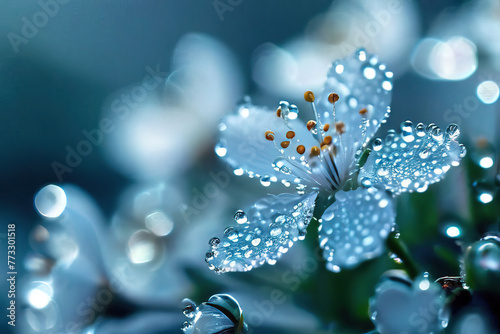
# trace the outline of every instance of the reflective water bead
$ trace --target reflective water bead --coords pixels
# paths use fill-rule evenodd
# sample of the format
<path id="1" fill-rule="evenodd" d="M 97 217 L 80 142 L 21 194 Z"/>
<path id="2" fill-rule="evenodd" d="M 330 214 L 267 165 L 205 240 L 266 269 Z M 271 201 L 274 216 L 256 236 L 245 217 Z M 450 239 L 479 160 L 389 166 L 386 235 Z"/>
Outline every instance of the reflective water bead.
<path id="1" fill-rule="evenodd" d="M 42 188 L 35 196 L 34 203 L 36 208 L 41 215 L 45 217 L 52 218 L 56 218 L 60 216 L 64 211 L 66 207 L 67 203 L 67 199 L 66 194 L 62 188 L 58 186 L 50 184 Z"/>
<path id="2" fill-rule="evenodd" d="M 460 134 L 460 130 L 458 125 L 452 123 L 451 125 L 450 123 L 446 129 L 446 133 L 449 138 L 454 139 L 458 138 L 458 137 Z"/>
<path id="3" fill-rule="evenodd" d="M 380 151 L 382 149 L 383 145 L 383 143 L 381 139 L 379 138 L 375 138 L 377 139 L 374 139 L 372 147 L 373 147 L 374 151 Z"/>
<path id="4" fill-rule="evenodd" d="M 425 126 L 423 123 L 419 123 L 415 128 L 417 136 L 422 137 L 426 135 Z"/>
<path id="5" fill-rule="evenodd" d="M 242 210 L 237 210 L 234 216 L 235 221 L 239 224 L 244 224 L 248 221 L 246 213 Z"/>
<path id="6" fill-rule="evenodd" d="M 364 76 L 364 77 L 370 80 L 374 79 L 376 76 L 376 71 L 374 67 L 370 65 L 367 65 L 362 68 L 362 72 Z"/>
<path id="7" fill-rule="evenodd" d="M 270 177 L 266 175 L 267 176 L 262 176 L 260 179 L 260 183 L 265 187 L 267 187 L 271 185 L 271 179 Z"/>
<path id="8" fill-rule="evenodd" d="M 215 153 L 220 157 L 224 157 L 227 153 L 227 145 L 225 141 L 225 139 L 222 139 L 216 144 L 215 149 Z"/>
<path id="9" fill-rule="evenodd" d="M 216 237 L 214 237 L 209 240 L 209 245 L 214 248 L 218 246 L 220 243 L 220 239 Z"/>
<path id="10" fill-rule="evenodd" d="M 291 120 L 293 120 L 297 118 L 299 113 L 298 107 L 297 106 L 292 104 L 289 108 L 288 118 Z"/>

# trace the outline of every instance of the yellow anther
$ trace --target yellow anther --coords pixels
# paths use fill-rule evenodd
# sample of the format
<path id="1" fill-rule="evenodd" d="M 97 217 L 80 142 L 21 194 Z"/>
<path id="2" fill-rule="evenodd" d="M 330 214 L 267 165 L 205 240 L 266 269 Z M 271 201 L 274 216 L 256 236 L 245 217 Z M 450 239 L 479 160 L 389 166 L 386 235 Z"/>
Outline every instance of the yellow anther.
<path id="1" fill-rule="evenodd" d="M 307 91 L 304 93 L 304 97 L 305 101 L 309 102 L 313 102 L 315 101 L 315 97 L 313 92 L 311 91 Z"/>
<path id="2" fill-rule="evenodd" d="M 271 131 L 266 131 L 265 134 L 265 138 L 270 141 L 274 141 L 274 133 Z"/>

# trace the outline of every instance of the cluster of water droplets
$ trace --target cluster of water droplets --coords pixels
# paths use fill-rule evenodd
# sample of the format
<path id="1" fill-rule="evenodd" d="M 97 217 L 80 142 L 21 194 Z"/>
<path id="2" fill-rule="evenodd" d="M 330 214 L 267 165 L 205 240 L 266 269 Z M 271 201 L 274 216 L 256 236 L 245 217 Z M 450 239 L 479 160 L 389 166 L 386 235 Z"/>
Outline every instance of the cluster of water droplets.
<path id="1" fill-rule="evenodd" d="M 406 121 L 401 124 L 401 133 L 397 134 L 394 130 L 390 130 L 384 140 L 377 138 L 373 140 L 373 151 L 360 172 L 360 181 L 365 186 L 382 186 L 396 194 L 407 191 L 415 191 L 422 192 L 426 190 L 428 185 L 439 181 L 452 166 L 458 166 L 461 158 L 465 156 L 466 150 L 463 144 L 459 144 L 456 140 L 460 132 L 458 126 L 454 124 L 450 124 L 444 133 L 439 127 L 434 124 L 426 125 L 420 123 L 414 127 L 411 121 Z"/>
<path id="2" fill-rule="evenodd" d="M 323 256 L 328 262 L 326 268 L 334 272 L 338 272 L 343 268 L 350 268 L 368 259 L 373 258 L 383 253 L 385 240 L 395 224 L 395 214 L 391 197 L 384 192 L 373 188 L 366 189 L 360 188 L 346 192 L 341 191 L 336 193 L 336 201 L 324 212 L 319 232 L 320 245 L 324 252 Z"/>
<path id="3" fill-rule="evenodd" d="M 241 210 L 236 212 L 234 218 L 237 225 L 226 228 L 222 238 L 213 237 L 209 242 L 210 248 L 205 257 L 210 269 L 218 273 L 233 271 L 248 271 L 265 263 L 274 265 L 282 254 L 286 253 L 296 240 L 304 240 L 306 233 L 306 229 L 312 217 L 317 192 L 302 196 L 291 194 L 270 195 L 261 199 L 254 204 L 247 213 Z"/>
<path id="4" fill-rule="evenodd" d="M 360 140 L 364 138 L 368 140 L 386 120 L 390 112 L 393 73 L 387 70 L 386 65 L 380 62 L 377 56 L 367 53 L 364 49 L 360 49 L 353 56 L 335 61 L 329 71 L 323 93 L 318 103 L 319 117 L 324 124 L 332 121 L 332 109 L 327 97 L 332 92 L 339 94 L 340 100 L 335 103 L 336 109 L 336 121 L 343 121 L 346 125 L 346 134 L 352 135 L 353 139 Z M 361 118 L 357 111 L 367 108 L 366 121 L 366 127 L 362 126 Z M 364 130 L 366 136 L 361 135 Z"/>

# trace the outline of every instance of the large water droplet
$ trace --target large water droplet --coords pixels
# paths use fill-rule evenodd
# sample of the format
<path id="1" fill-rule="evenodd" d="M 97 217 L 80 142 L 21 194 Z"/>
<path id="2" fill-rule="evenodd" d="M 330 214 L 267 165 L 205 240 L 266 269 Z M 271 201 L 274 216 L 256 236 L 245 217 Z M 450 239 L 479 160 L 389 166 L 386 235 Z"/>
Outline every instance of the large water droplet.
<path id="1" fill-rule="evenodd" d="M 443 139 L 443 134 L 440 128 L 439 127 L 434 125 L 430 131 L 431 137 L 435 140 L 439 142 L 441 142 Z"/>
<path id="2" fill-rule="evenodd" d="M 281 234 L 282 232 L 282 231 L 281 227 L 277 226 L 275 226 L 270 228 L 270 235 L 273 237 L 275 237 Z"/>
<path id="3" fill-rule="evenodd" d="M 419 153 L 420 158 L 423 159 L 427 159 L 429 155 L 429 150 L 427 149 L 425 149 Z"/>
<path id="4" fill-rule="evenodd" d="M 384 167 L 380 168 L 377 170 L 377 174 L 380 176 L 384 176 L 388 175 L 389 171 L 387 168 L 382 168 Z"/>
<path id="5" fill-rule="evenodd" d="M 457 138 L 460 134 L 460 130 L 458 126 L 458 125 L 451 123 L 453 124 L 449 124 L 446 130 L 446 133 L 449 138 L 452 139 L 452 140 Z"/>
<path id="6" fill-rule="evenodd" d="M 288 116 L 287 114 L 288 119 L 292 120 L 297 119 L 299 112 L 299 111 L 297 106 L 292 104 L 289 108 Z"/>
<path id="7" fill-rule="evenodd" d="M 222 139 L 216 144 L 215 149 L 215 153 L 220 157 L 224 157 L 227 153 L 227 147 L 225 139 Z"/>
<path id="8" fill-rule="evenodd" d="M 460 154 L 458 155 L 462 158 L 465 157 L 467 151 L 464 145 L 462 144 L 459 145 L 460 149 Z"/>
<path id="9" fill-rule="evenodd" d="M 220 243 L 220 239 L 216 237 L 214 237 L 209 240 L 209 245 L 214 248 L 218 247 L 218 246 Z"/>
<path id="10" fill-rule="evenodd" d="M 244 224 L 248 221 L 247 216 L 245 212 L 241 210 L 237 210 L 234 216 L 235 221 L 239 224 Z"/>
<path id="11" fill-rule="evenodd" d="M 367 65 L 362 68 L 362 72 L 365 78 L 369 80 L 371 80 L 375 78 L 376 76 L 376 71 L 374 67 L 370 65 Z"/>
<path id="12" fill-rule="evenodd" d="M 265 187 L 266 187 L 270 186 L 271 182 L 271 178 L 267 175 L 266 176 L 262 176 L 260 179 L 260 183 Z"/>
<path id="13" fill-rule="evenodd" d="M 195 316 L 196 312 L 196 304 L 190 300 L 188 299 L 184 299 L 183 302 L 185 305 L 183 309 L 183 313 L 186 317 L 190 318 L 192 318 Z"/>
<path id="14" fill-rule="evenodd" d="M 234 228 L 233 227 L 229 227 L 225 229 L 224 234 L 228 239 L 234 242 L 236 242 L 238 239 L 238 234 Z"/>
<path id="15" fill-rule="evenodd" d="M 495 193 L 495 189 L 489 184 L 485 182 L 479 182 L 477 181 L 473 183 L 473 188 L 476 195 L 478 201 L 484 204 L 487 204 L 493 201 Z"/>
<path id="16" fill-rule="evenodd" d="M 374 139 L 372 147 L 373 147 L 374 151 L 380 151 L 382 149 L 383 145 L 383 143 L 381 139 L 379 138 L 375 138 L 377 139 Z"/>
<path id="17" fill-rule="evenodd" d="M 415 138 L 413 134 L 413 129 L 412 122 L 407 120 L 401 124 L 402 135 L 402 139 L 406 142 L 412 142 Z"/>
<path id="18" fill-rule="evenodd" d="M 417 136 L 422 137 L 426 135 L 425 126 L 423 123 L 418 123 L 416 127 L 415 128 Z"/>
<path id="19" fill-rule="evenodd" d="M 56 218 L 60 216 L 64 211 L 66 207 L 67 203 L 67 198 L 65 193 L 63 189 L 55 185 L 47 185 L 38 192 L 35 196 L 34 202 L 36 208 L 41 215 L 50 218 Z"/>

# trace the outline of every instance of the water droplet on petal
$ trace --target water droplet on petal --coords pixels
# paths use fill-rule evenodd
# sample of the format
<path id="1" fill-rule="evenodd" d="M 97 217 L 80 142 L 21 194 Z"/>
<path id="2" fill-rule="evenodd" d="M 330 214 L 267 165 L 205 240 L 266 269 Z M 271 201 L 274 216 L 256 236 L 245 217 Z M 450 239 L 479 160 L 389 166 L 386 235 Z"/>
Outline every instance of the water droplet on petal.
<path id="1" fill-rule="evenodd" d="M 424 150 L 419 153 L 420 158 L 425 159 L 427 159 L 429 155 L 429 150 L 427 149 Z"/>
<path id="2" fill-rule="evenodd" d="M 224 232 L 225 236 L 227 236 L 228 239 L 234 242 L 238 241 L 238 234 L 234 228 L 232 227 L 227 227 Z"/>
<path id="3" fill-rule="evenodd" d="M 383 143 L 381 139 L 380 138 L 376 138 L 373 142 L 372 148 L 373 146 L 374 151 L 380 151 L 382 149 L 383 145 Z"/>
<path id="4" fill-rule="evenodd" d="M 274 227 L 273 226 L 270 230 L 270 235 L 273 237 L 275 237 L 281 234 L 282 233 L 282 229 L 278 226 Z"/>
<path id="5" fill-rule="evenodd" d="M 220 243 L 220 239 L 216 237 L 214 237 L 209 240 L 209 245 L 213 248 L 217 248 Z"/>
<path id="6" fill-rule="evenodd" d="M 366 78 L 369 80 L 371 80 L 375 78 L 376 76 L 376 71 L 374 67 L 370 65 L 367 65 L 362 68 L 362 72 L 365 78 Z"/>
<path id="7" fill-rule="evenodd" d="M 241 210 L 237 210 L 234 216 L 235 221 L 239 224 L 244 224 L 248 221 L 247 216 L 245 212 Z"/>
<path id="8" fill-rule="evenodd" d="M 299 111 L 297 106 L 292 104 L 289 108 L 288 116 L 287 114 L 288 119 L 292 120 L 297 119 L 299 112 Z"/>
<path id="9" fill-rule="evenodd" d="M 271 182 L 271 181 L 270 177 L 266 175 L 267 176 L 262 176 L 260 179 L 260 184 L 261 182 L 262 186 L 266 187 L 270 186 Z"/>
<path id="10" fill-rule="evenodd" d="M 227 147 L 225 139 L 222 139 L 216 144 L 215 149 L 215 153 L 220 157 L 224 157 L 227 153 Z"/>
<path id="11" fill-rule="evenodd" d="M 460 134 L 460 130 L 457 124 L 449 124 L 446 130 L 446 133 L 449 138 L 452 139 L 452 140 L 457 138 Z"/>
<path id="12" fill-rule="evenodd" d="M 419 123 L 415 128 L 417 136 L 422 137 L 426 135 L 425 126 L 423 123 Z"/>

